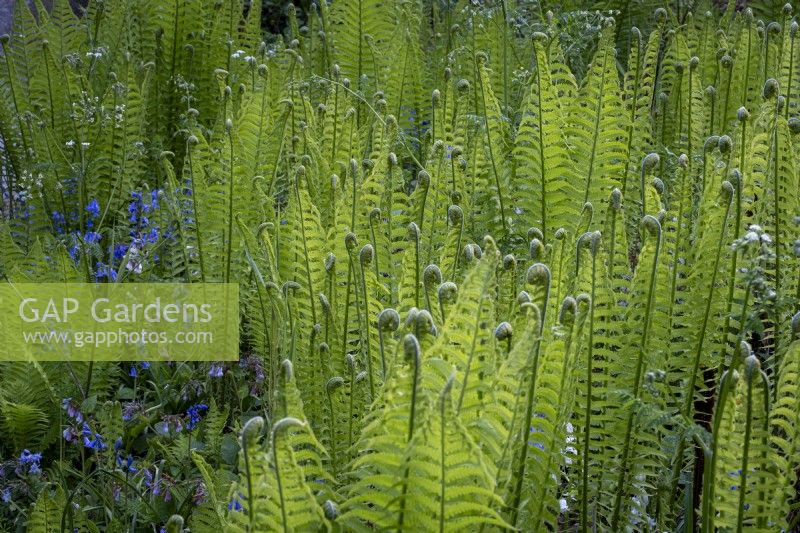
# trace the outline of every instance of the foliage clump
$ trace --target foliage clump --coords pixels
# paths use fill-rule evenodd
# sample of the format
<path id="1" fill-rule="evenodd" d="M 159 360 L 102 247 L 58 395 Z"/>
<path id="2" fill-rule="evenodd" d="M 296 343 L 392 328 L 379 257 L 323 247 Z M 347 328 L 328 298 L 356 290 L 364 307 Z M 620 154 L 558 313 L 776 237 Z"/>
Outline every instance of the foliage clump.
<path id="1" fill-rule="evenodd" d="M 262 36 L 260 1 L 92 0 L 80 17 L 62 0 L 49 10 L 17 0 L 13 33 L 0 38 L 0 131 L 3 203 L 0 230 L 0 274 L 6 282 L 237 282 L 241 290 L 242 342 L 240 363 L 0 363 L 0 528 L 169 531 L 444 530 L 703 530 L 796 530 L 800 438 L 800 125 L 800 40 L 793 6 L 760 1 L 751 9 L 719 8 L 710 2 L 605 2 L 601 13 L 564 1 L 556 12 L 537 2 L 334 0 L 289 10 L 285 34 Z"/>

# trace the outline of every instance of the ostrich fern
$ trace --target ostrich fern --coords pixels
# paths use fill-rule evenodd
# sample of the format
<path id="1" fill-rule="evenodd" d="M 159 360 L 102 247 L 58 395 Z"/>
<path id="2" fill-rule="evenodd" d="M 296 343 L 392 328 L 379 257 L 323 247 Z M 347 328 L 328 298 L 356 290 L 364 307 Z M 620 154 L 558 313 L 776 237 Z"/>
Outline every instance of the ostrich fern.
<path id="1" fill-rule="evenodd" d="M 791 4 L 753 1 L 753 9 L 717 8 L 715 2 L 581 2 L 340 0 L 289 7 L 285 33 L 262 36 L 260 0 L 93 0 L 77 15 L 66 0 L 53 0 L 51 9 L 17 0 L 13 30 L 0 38 L 0 211 L 0 274 L 7 283 L 108 282 L 237 282 L 241 290 L 242 358 L 238 365 L 0 362 L 0 528 L 107 530 L 281 531 L 718 530 L 796 531 L 800 437 L 800 223 L 800 43 L 797 18 Z"/>

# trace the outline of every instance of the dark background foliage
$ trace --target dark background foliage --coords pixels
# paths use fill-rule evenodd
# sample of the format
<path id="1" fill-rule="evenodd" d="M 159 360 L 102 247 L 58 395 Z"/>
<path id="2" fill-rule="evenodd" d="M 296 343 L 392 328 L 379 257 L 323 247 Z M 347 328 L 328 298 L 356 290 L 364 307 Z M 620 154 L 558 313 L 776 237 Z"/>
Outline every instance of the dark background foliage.
<path id="1" fill-rule="evenodd" d="M 293 4 L 299 8 L 304 12 L 308 10 L 312 2 L 311 0 L 265 0 L 262 13 L 262 27 L 267 31 L 271 33 L 281 33 L 287 24 L 286 10 L 287 6 Z M 0 34 L 7 33 L 10 29 L 15 0 L 4 0 L 0 5 Z M 86 0 L 70 0 L 76 12 L 80 12 L 80 6 L 86 4 Z M 721 7 L 727 6 L 727 0 L 716 0 Z M 51 0 L 43 0 L 44 5 L 48 8 L 51 3 Z M 748 3 L 746 0 L 737 0 L 742 7 Z M 592 4 L 609 3 L 607 2 L 587 2 L 587 4 Z"/>

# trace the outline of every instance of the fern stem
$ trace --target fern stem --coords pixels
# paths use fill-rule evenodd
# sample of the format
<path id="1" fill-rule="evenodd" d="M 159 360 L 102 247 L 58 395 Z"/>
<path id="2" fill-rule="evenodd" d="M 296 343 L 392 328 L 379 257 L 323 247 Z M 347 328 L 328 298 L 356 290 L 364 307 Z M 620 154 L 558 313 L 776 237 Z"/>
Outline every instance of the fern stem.
<path id="1" fill-rule="evenodd" d="M 642 333 L 638 348 L 638 353 L 634 376 L 632 395 L 638 401 L 640 397 L 640 389 L 644 363 L 644 356 L 648 346 L 652 311 L 654 301 L 657 275 L 662 235 L 661 227 L 655 218 L 648 215 L 643 220 L 651 223 L 656 230 L 656 244 L 648 289 L 646 308 L 642 329 Z M 619 531 L 619 520 L 622 504 L 623 495 L 627 495 L 628 491 L 626 487 L 628 468 L 628 461 L 632 445 L 632 434 L 635 411 L 633 405 L 627 417 L 624 444 L 620 464 L 620 471 L 616 487 L 615 498 L 611 523 L 611 531 Z"/>
<path id="2" fill-rule="evenodd" d="M 606 72 L 609 52 L 605 51 L 603 57 L 603 66 L 601 70 L 601 77 L 599 83 L 601 90 L 600 94 L 598 94 L 596 106 L 594 112 L 594 125 L 588 167 L 584 197 L 583 202 L 585 204 L 590 201 L 590 196 L 592 181 L 595 169 L 595 161 L 597 154 L 597 147 L 600 129 L 603 101 L 603 89 L 605 85 Z"/>
<path id="3" fill-rule="evenodd" d="M 495 158 L 492 140 L 491 138 L 490 127 L 487 116 L 486 125 L 486 146 L 488 148 L 492 171 L 497 191 L 503 232 L 507 234 L 507 226 L 504 207 L 503 194 L 500 182 L 500 178 L 497 169 L 497 164 Z M 481 72 L 478 74 L 477 79 L 480 86 L 481 97 L 484 111 L 486 110 L 486 101 L 485 88 L 483 84 L 483 72 L 484 66 L 480 65 Z M 479 66 L 476 63 L 476 68 Z"/>
<path id="4" fill-rule="evenodd" d="M 790 115 L 790 112 L 792 97 L 793 84 L 795 76 L 795 46 L 796 32 L 790 35 L 789 58 L 787 71 L 788 70 L 789 75 L 788 76 L 787 88 L 785 96 L 786 99 L 784 107 L 784 118 L 788 119 Z M 787 25 L 784 25 L 784 31 L 786 31 Z"/>
<path id="5" fill-rule="evenodd" d="M 16 85 L 14 82 L 17 78 L 11 67 L 10 51 L 5 43 L 3 46 L 3 56 L 5 60 L 11 94 L 11 99 L 14 105 L 14 113 L 20 133 L 26 159 L 30 151 L 24 128 L 22 122 L 22 115 L 18 101 L 16 90 Z M 8 199 L 9 207 L 9 214 L 12 219 L 14 216 L 14 175 L 10 174 L 8 177 L 8 189 L 9 195 Z"/>
<path id="6" fill-rule="evenodd" d="M 503 35 L 502 43 L 503 83 L 503 93 L 504 111 L 507 115 L 510 108 L 508 98 L 509 89 L 508 70 L 508 17 L 506 5 L 506 0 L 500 0 L 501 11 L 503 19 L 502 23 Z"/>
<path id="7" fill-rule="evenodd" d="M 486 297 L 481 297 L 478 309 L 474 317 L 475 322 L 470 330 L 473 332 L 468 356 L 464 371 L 464 375 L 458 400 L 456 410 L 456 415 L 460 415 L 460 412 L 467 389 L 472 368 L 473 359 L 477 350 L 479 339 L 480 323 L 483 319 L 482 314 Z"/>
<path id="8" fill-rule="evenodd" d="M 351 291 L 350 289 L 353 276 L 353 264 L 352 255 L 348 250 L 348 266 L 347 283 L 345 287 L 346 292 L 344 312 L 344 316 L 342 336 L 342 348 L 344 356 L 346 357 L 348 350 L 349 317 Z"/>
<path id="9" fill-rule="evenodd" d="M 227 233 L 226 252 L 225 256 L 226 258 L 225 275 L 224 279 L 225 283 L 229 283 L 230 279 L 232 258 L 233 230 L 233 217 L 234 195 L 235 186 L 234 165 L 234 148 L 233 135 L 230 127 L 228 130 L 228 135 L 230 154 L 230 159 L 228 201 L 227 219 L 228 223 Z"/>
<path id="10" fill-rule="evenodd" d="M 740 91 L 742 97 L 741 106 L 745 106 L 747 102 L 747 98 L 749 93 L 748 86 L 751 76 L 750 70 L 751 70 L 752 33 L 750 25 L 752 22 L 748 21 L 745 31 L 747 32 L 747 49 L 745 55 L 745 65 L 744 74 L 741 78 L 742 84 Z"/>
<path id="11" fill-rule="evenodd" d="M 450 396 L 450 392 L 455 379 L 455 375 L 451 374 L 440 396 L 440 458 L 440 471 L 439 520 L 439 533 L 445 533 L 445 511 L 447 482 L 446 469 L 446 430 L 447 426 L 446 415 L 446 401 Z"/>
<path id="12" fill-rule="evenodd" d="M 306 273 L 306 281 L 308 285 L 309 304 L 310 303 L 312 318 L 312 324 L 317 324 L 317 319 L 314 287 L 311 277 L 311 263 L 309 258 L 308 243 L 308 239 L 305 229 L 305 213 L 299 188 L 300 186 L 299 182 L 305 175 L 305 168 L 301 166 L 298 169 L 295 181 L 295 194 L 299 216 L 298 224 L 301 230 L 303 254 L 304 265 Z"/>
<path id="13" fill-rule="evenodd" d="M 527 397 L 527 402 L 525 418 L 525 423 L 521 428 L 519 457 L 517 461 L 517 467 L 518 471 L 511 474 L 517 476 L 511 499 L 511 513 L 509 522 L 512 526 L 516 527 L 523 482 L 525 477 L 527 464 L 528 440 L 532 421 L 535 399 L 541 342 L 547 313 L 550 285 L 550 280 L 548 276 L 543 305 L 540 313 L 537 337 L 532 350 L 532 365 Z"/>
<path id="14" fill-rule="evenodd" d="M 366 266 L 364 260 L 360 260 L 360 282 L 363 299 L 363 306 L 358 306 L 364 308 L 363 319 L 359 311 L 359 316 L 363 323 L 362 325 L 368 375 L 368 380 L 370 392 L 370 403 L 376 398 L 375 394 L 374 375 L 371 350 L 370 345 L 370 339 L 369 300 L 367 295 L 365 273 L 364 271 Z"/>
<path id="15" fill-rule="evenodd" d="M 451 275 L 451 279 L 455 280 L 458 269 L 459 261 L 461 254 L 461 243 L 463 235 L 464 229 L 464 218 L 463 215 L 460 219 L 459 226 L 460 224 L 459 230 L 455 252 L 455 256 Z M 442 319 L 444 322 L 444 314 L 442 310 Z"/>
<path id="16" fill-rule="evenodd" d="M 408 430 L 406 442 L 410 443 L 412 439 L 415 426 L 415 419 L 418 389 L 419 375 L 421 364 L 421 358 L 419 342 L 413 334 L 407 334 L 403 342 L 403 347 L 406 358 L 410 360 L 413 369 L 410 413 L 409 417 Z M 406 498 L 408 487 L 408 478 L 410 470 L 410 466 L 406 459 L 406 465 L 402 481 L 402 490 L 400 500 L 400 509 L 398 519 L 398 531 L 403 531 L 405 512 Z"/>
<path id="17" fill-rule="evenodd" d="M 738 490 L 739 494 L 738 502 L 737 521 L 736 532 L 741 533 L 743 530 L 743 525 L 745 509 L 745 499 L 747 492 L 747 483 L 749 464 L 749 456 L 750 442 L 752 431 L 753 407 L 752 403 L 753 387 L 753 379 L 752 370 L 746 377 L 747 382 L 746 393 L 746 415 L 740 469 L 740 477 Z"/>
<path id="18" fill-rule="evenodd" d="M 277 438 L 279 432 L 286 430 L 291 426 L 304 426 L 304 423 L 297 419 L 287 417 L 276 423 L 272 431 L 272 449 L 275 466 L 276 485 L 279 497 L 279 505 L 282 519 L 283 531 L 287 533 L 292 529 L 288 522 L 286 510 L 287 507 L 283 490 L 277 446 Z"/>
<path id="19" fill-rule="evenodd" d="M 415 278 L 414 297 L 414 306 L 418 308 L 420 307 L 420 265 L 419 261 L 420 247 L 420 229 L 412 222 L 410 226 L 410 232 L 414 242 L 414 258 L 415 264 L 414 274 Z"/>
<path id="20" fill-rule="evenodd" d="M 379 284 L 381 279 L 380 274 L 379 264 L 378 245 L 376 238 L 375 228 L 374 223 L 374 217 L 369 216 L 370 233 L 374 256 L 373 261 L 373 267 L 376 280 Z"/>
<path id="21" fill-rule="evenodd" d="M 547 227 L 547 184 L 545 179 L 546 173 L 546 167 L 544 133 L 544 122 L 542 110 L 542 92 L 541 67 L 537 62 L 536 69 L 537 99 L 538 109 L 537 116 L 540 139 L 538 143 L 539 151 L 539 168 L 541 183 L 541 196 L 540 200 L 541 208 L 541 218 L 540 222 L 542 227 L 543 244 L 547 243 L 548 236 Z"/>
<path id="22" fill-rule="evenodd" d="M 770 164 L 772 172 L 773 202 L 773 226 L 774 236 L 775 292 L 782 295 L 781 287 L 782 283 L 781 260 L 782 253 L 780 212 L 781 214 L 781 203 L 780 199 L 781 195 L 779 166 L 778 141 L 779 114 L 776 100 L 776 104 L 773 130 L 771 133 L 771 151 Z M 773 335 L 774 339 L 773 350 L 776 355 L 780 352 L 782 321 L 780 315 L 774 318 L 774 331 Z"/>
<path id="23" fill-rule="evenodd" d="M 711 437 L 711 446 L 706 454 L 704 464 L 702 500 L 701 518 L 702 522 L 701 532 L 706 533 L 712 533 L 714 529 L 713 499 L 715 498 L 715 476 L 719 445 L 719 430 L 727 403 L 727 399 L 732 383 L 733 377 L 732 370 L 727 370 L 721 377 L 718 397 L 712 424 Z"/>
<path id="24" fill-rule="evenodd" d="M 592 257 L 591 286 L 591 300 L 589 310 L 589 336 L 587 360 L 586 389 L 586 406 L 584 422 L 584 444 L 581 474 L 581 501 L 580 505 L 581 519 L 581 531 L 585 533 L 588 531 L 588 498 L 589 463 L 591 440 L 591 424 L 593 377 L 594 369 L 593 365 L 594 329 L 594 305 L 596 294 L 596 256 L 593 252 Z"/>
<path id="25" fill-rule="evenodd" d="M 356 375 L 355 372 L 355 360 L 348 354 L 346 362 L 350 372 L 349 377 L 348 412 L 348 443 L 347 450 L 351 450 L 353 445 L 353 432 L 354 418 L 353 414 L 354 410 L 354 391 Z"/>
<path id="26" fill-rule="evenodd" d="M 334 479 L 337 479 L 337 462 L 338 462 L 336 441 L 337 443 L 336 424 L 336 412 L 333 406 L 332 392 L 343 385 L 344 381 L 341 377 L 337 376 L 329 379 L 326 384 L 325 390 L 328 401 L 329 412 L 330 416 L 329 428 L 330 436 L 332 474 Z"/>
<path id="27" fill-rule="evenodd" d="M 731 263 L 728 275 L 728 287 L 727 302 L 723 332 L 725 339 L 721 361 L 721 366 L 724 362 L 728 351 L 728 337 L 734 301 L 734 296 L 737 283 L 737 274 L 738 252 L 733 252 L 731 259 Z M 732 238 L 734 241 L 738 239 L 740 235 L 742 219 L 742 189 L 744 185 L 744 178 L 743 174 L 740 183 L 734 184 L 736 195 L 736 215 L 734 228 Z M 746 153 L 746 146 L 747 120 L 742 122 L 742 133 L 740 159 L 740 169 L 745 169 Z M 730 165 L 730 157 L 726 159 L 726 172 Z"/>
<path id="28" fill-rule="evenodd" d="M 244 462 L 244 467 L 247 489 L 247 499 L 248 503 L 247 508 L 250 527 L 251 530 L 255 530 L 255 517 L 254 513 L 255 509 L 252 476 L 250 465 L 249 446 L 249 432 L 244 430 L 248 429 L 246 424 L 242 434 L 242 451 Z"/>
<path id="29" fill-rule="evenodd" d="M 194 227 L 195 231 L 195 236 L 197 240 L 198 256 L 200 275 L 200 281 L 205 283 L 205 274 L 204 257 L 202 245 L 202 239 L 200 227 L 200 218 L 197 209 L 197 200 L 195 182 L 193 156 L 193 151 L 191 147 L 191 143 L 187 139 L 187 147 L 186 151 L 188 160 L 188 166 L 190 178 L 190 184 L 192 200 L 192 210 L 195 221 Z"/>
<path id="30" fill-rule="evenodd" d="M 580 351 L 580 339 L 582 332 L 582 327 L 575 335 L 575 322 L 573 321 L 566 336 L 564 350 L 564 360 L 561 366 L 561 372 L 558 390 L 563 393 L 567 390 L 566 385 L 573 361 L 572 354 L 573 346 L 576 346 L 576 351 Z M 530 525 L 533 531 L 540 531 L 543 529 L 542 524 L 544 520 L 544 513 L 547 500 L 546 494 L 549 488 L 540 486 L 540 492 L 535 499 L 535 509 L 531 516 L 532 524 L 525 524 L 527 528 Z M 564 436 L 558 431 L 554 431 L 550 432 L 549 441 L 545 446 L 547 458 L 543 466 L 542 471 L 549 474 L 553 468 L 553 463 L 557 452 L 560 456 L 561 450 L 557 451 L 556 436 Z M 560 405 L 556 413 L 560 418 L 564 406 Z M 578 337 L 578 342 L 573 342 L 576 336 Z M 560 428 L 560 419 L 559 424 L 555 427 Z"/>
<path id="31" fill-rule="evenodd" d="M 641 32 L 636 33 L 638 49 L 636 56 L 636 62 L 634 80 L 634 90 L 631 97 L 630 112 L 628 119 L 627 144 L 626 152 L 630 162 L 633 149 L 633 143 L 636 121 L 636 104 L 639 98 L 642 63 L 639 58 L 642 54 L 642 39 Z M 626 186 L 629 180 L 624 178 L 621 190 L 623 199 L 626 193 Z"/>
<path id="32" fill-rule="evenodd" d="M 731 193 L 726 206 L 725 216 L 722 222 L 714 259 L 711 279 L 709 285 L 709 289 L 705 299 L 706 303 L 700 328 L 699 336 L 693 358 L 692 369 L 689 376 L 684 393 L 685 401 L 682 412 L 684 419 L 688 422 L 692 414 L 695 395 L 695 389 L 709 321 L 711 315 L 711 311 L 722 252 L 725 242 L 725 235 L 732 204 L 733 196 Z M 672 477 L 669 508 L 673 508 L 677 492 L 677 487 L 683 463 L 683 456 L 686 445 L 686 437 L 681 437 L 675 456 Z M 687 517 L 686 522 L 694 522 L 693 512 L 690 508 L 686 508 L 686 513 L 693 515 L 691 520 Z"/>

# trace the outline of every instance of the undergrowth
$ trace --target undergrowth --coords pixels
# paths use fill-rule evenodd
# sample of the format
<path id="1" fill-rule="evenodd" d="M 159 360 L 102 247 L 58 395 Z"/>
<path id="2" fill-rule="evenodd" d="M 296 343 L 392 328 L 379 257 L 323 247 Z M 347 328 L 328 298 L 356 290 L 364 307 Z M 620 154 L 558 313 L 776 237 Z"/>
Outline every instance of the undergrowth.
<path id="1" fill-rule="evenodd" d="M 0 233 L 0 273 L 6 282 L 236 282 L 240 285 L 242 339 L 240 363 L 0 363 L 0 527 L 5 529 L 107 531 L 214 531 L 401 530 L 405 531 L 576 530 L 692 531 L 797 530 L 800 435 L 800 219 L 800 39 L 793 7 L 765 1 L 743 11 L 697 2 L 603 2 L 586 11 L 583 2 L 557 3 L 382 0 L 311 2 L 306 13 L 290 9 L 285 34 L 262 36 L 260 3 L 237 0 L 93 0 L 80 18 L 61 0 L 49 12 L 36 0 L 33 12 L 17 0 L 13 34 L 0 38 L 0 129 L 3 199 Z"/>

